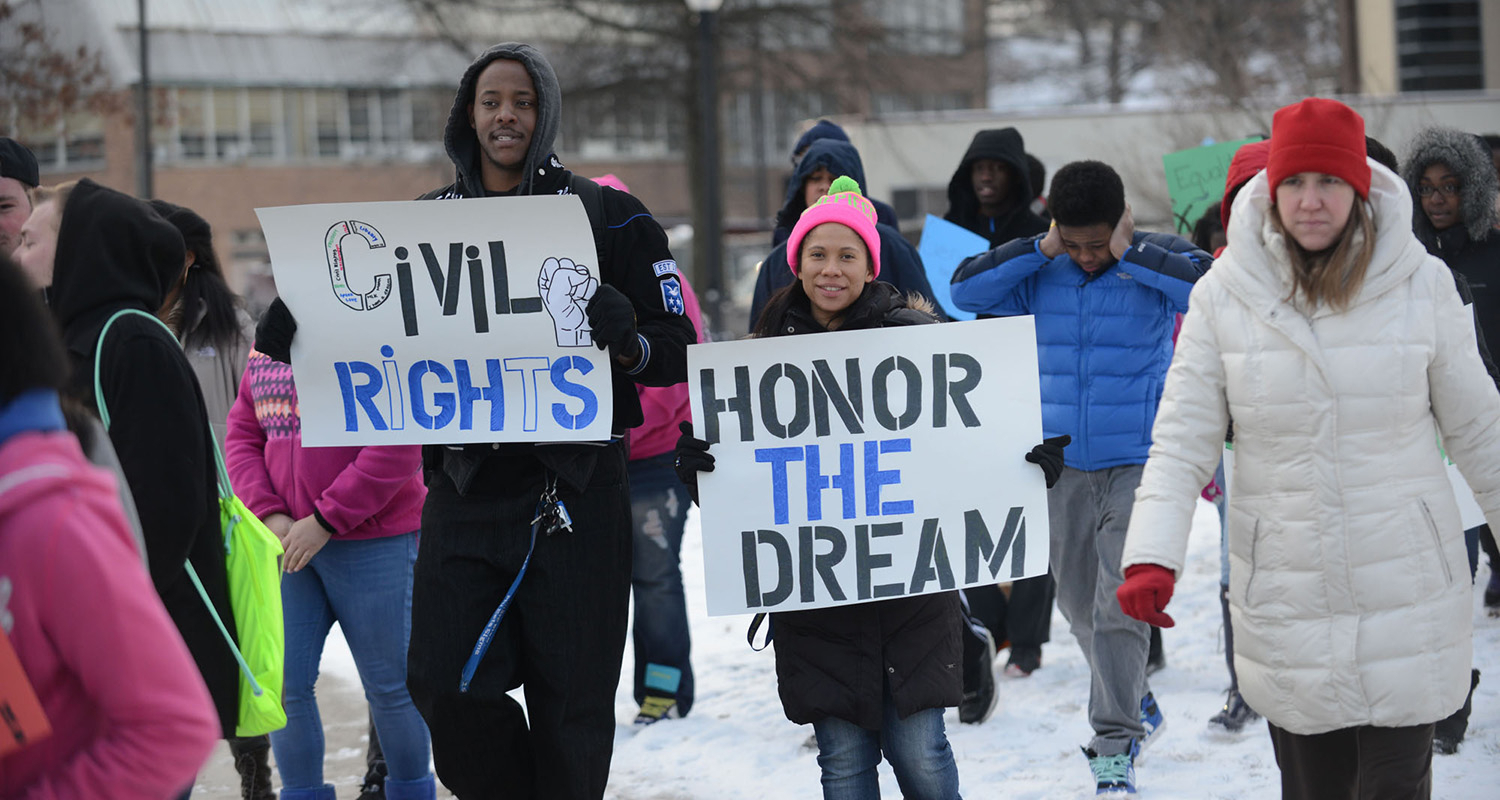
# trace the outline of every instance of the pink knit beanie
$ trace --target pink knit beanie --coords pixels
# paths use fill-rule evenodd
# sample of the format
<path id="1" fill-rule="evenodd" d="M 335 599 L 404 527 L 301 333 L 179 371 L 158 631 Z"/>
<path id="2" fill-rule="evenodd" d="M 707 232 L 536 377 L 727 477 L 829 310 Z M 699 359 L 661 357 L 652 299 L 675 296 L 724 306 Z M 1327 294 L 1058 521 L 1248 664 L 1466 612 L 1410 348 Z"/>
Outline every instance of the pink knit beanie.
<path id="1" fill-rule="evenodd" d="M 862 240 L 868 249 L 873 275 L 878 278 L 880 271 L 880 238 L 876 225 L 877 215 L 873 204 L 862 195 L 858 183 L 846 175 L 834 180 L 827 194 L 805 210 L 798 220 L 787 242 L 787 262 L 794 275 L 798 273 L 801 242 L 813 228 L 826 223 L 839 223 L 851 228 Z"/>

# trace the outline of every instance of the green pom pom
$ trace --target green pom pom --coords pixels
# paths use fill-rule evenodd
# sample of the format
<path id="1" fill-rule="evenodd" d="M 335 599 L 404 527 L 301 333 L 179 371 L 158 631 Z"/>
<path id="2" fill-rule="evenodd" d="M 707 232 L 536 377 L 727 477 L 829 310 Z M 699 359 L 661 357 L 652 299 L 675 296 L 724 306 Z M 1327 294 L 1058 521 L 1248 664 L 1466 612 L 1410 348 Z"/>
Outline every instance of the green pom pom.
<path id="1" fill-rule="evenodd" d="M 834 194 L 850 192 L 863 196 L 859 185 L 853 178 L 846 176 L 840 176 L 833 181 L 829 188 L 828 193 Z"/>

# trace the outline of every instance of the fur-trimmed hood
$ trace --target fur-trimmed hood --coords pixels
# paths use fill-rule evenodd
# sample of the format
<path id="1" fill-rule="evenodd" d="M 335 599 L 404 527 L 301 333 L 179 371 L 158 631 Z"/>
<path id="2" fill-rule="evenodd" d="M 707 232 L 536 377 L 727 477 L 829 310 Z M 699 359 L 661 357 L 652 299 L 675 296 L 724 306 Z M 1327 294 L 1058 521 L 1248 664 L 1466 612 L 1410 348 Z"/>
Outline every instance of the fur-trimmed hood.
<path id="1" fill-rule="evenodd" d="M 1432 241 L 1437 235 L 1421 206 L 1418 190 L 1421 176 L 1432 163 L 1443 163 L 1461 179 L 1460 208 L 1463 224 L 1470 239 L 1476 242 L 1485 239 L 1497 224 L 1495 200 L 1500 187 L 1489 151 L 1480 138 L 1471 134 L 1444 127 L 1430 127 L 1419 132 L 1412 141 L 1402 167 L 1404 179 L 1411 193 L 1414 210 L 1414 229 L 1424 244 Z"/>

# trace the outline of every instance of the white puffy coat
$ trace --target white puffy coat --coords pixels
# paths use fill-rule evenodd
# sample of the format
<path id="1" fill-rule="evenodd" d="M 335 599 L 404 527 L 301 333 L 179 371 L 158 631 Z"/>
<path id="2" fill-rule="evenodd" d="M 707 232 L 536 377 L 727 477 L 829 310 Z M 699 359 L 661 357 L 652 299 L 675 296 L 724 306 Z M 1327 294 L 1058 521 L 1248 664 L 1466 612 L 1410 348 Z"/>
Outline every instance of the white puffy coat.
<path id="1" fill-rule="evenodd" d="M 1408 191 L 1396 176 L 1373 161 L 1369 208 L 1378 231 L 1374 254 L 1362 288 L 1347 311 L 1319 307 L 1308 314 L 1289 302 L 1292 280 L 1282 237 L 1267 224 L 1271 198 L 1264 171 L 1247 184 L 1233 206 L 1228 249 L 1194 289 L 1170 370 L 1124 547 L 1123 566 L 1153 563 L 1181 572 L 1196 497 L 1215 469 L 1228 421 L 1234 420 L 1235 464 L 1228 511 L 1231 613 L 1239 688 L 1248 703 L 1277 726 L 1301 735 L 1362 725 L 1409 726 L 1443 719 L 1462 705 L 1470 682 L 1472 597 L 1460 519 L 1437 443 L 1439 432 L 1493 526 L 1500 521 L 1500 397 L 1480 362 L 1470 310 L 1461 305 L 1451 273 L 1413 237 Z"/>

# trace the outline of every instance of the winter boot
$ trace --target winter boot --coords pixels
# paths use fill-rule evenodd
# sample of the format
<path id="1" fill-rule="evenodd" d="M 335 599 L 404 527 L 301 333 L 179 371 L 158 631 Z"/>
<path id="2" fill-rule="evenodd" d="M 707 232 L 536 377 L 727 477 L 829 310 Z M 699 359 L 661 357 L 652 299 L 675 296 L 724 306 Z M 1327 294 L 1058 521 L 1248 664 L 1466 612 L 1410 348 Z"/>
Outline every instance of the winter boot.
<path id="1" fill-rule="evenodd" d="M 1480 680 L 1480 671 L 1474 668 L 1471 672 L 1471 686 L 1464 703 L 1453 715 L 1435 724 L 1433 744 L 1433 752 L 1444 755 L 1451 755 L 1457 753 L 1465 735 L 1472 706 L 1472 695 Z"/>
<path id="2" fill-rule="evenodd" d="M 645 697 L 634 723 L 643 726 L 653 724 L 662 720 L 679 718 L 681 715 L 676 703 L 676 693 L 680 685 L 682 674 L 680 669 L 649 662 L 646 667 L 644 681 Z"/>
<path id="3" fill-rule="evenodd" d="M 1236 688 L 1231 688 L 1228 692 L 1224 706 L 1209 721 L 1210 729 L 1230 734 L 1237 734 L 1243 731 L 1246 725 L 1260 719 L 1260 715 L 1247 705 Z"/>
<path id="4" fill-rule="evenodd" d="M 436 782 L 434 776 L 430 773 L 424 777 L 407 781 L 395 780 L 387 777 L 385 783 L 385 796 L 391 800 L 436 800 Z"/>
<path id="5" fill-rule="evenodd" d="M 998 702 L 994 672 L 995 645 L 992 634 L 982 625 L 965 624 L 964 633 L 963 697 L 959 706 L 959 718 L 961 723 L 982 724 L 993 714 Z"/>
<path id="6" fill-rule="evenodd" d="M 1017 678 L 1027 677 L 1041 666 L 1041 646 L 1012 644 L 1008 661 L 1004 671 L 1008 677 Z"/>
<path id="7" fill-rule="evenodd" d="M 1138 744 L 1138 749 L 1143 749 L 1155 741 L 1166 726 L 1166 721 L 1152 693 L 1148 691 L 1141 701 L 1141 709 L 1140 718 L 1145 734 Z"/>
<path id="8" fill-rule="evenodd" d="M 325 784 L 320 787 L 305 789 L 283 789 L 281 793 L 281 800 L 337 800 L 335 787 L 331 784 Z"/>
<path id="9" fill-rule="evenodd" d="M 388 770 L 376 728 L 373 722 L 373 716 L 370 716 L 368 722 L 369 740 L 366 756 L 367 768 L 357 800 L 382 800 L 385 796 L 384 789 Z"/>
<path id="10" fill-rule="evenodd" d="M 271 772 L 268 761 L 270 747 L 267 735 L 258 737 L 230 738 L 229 744 L 240 779 L 242 800 L 276 800 L 277 795 L 273 788 Z"/>

